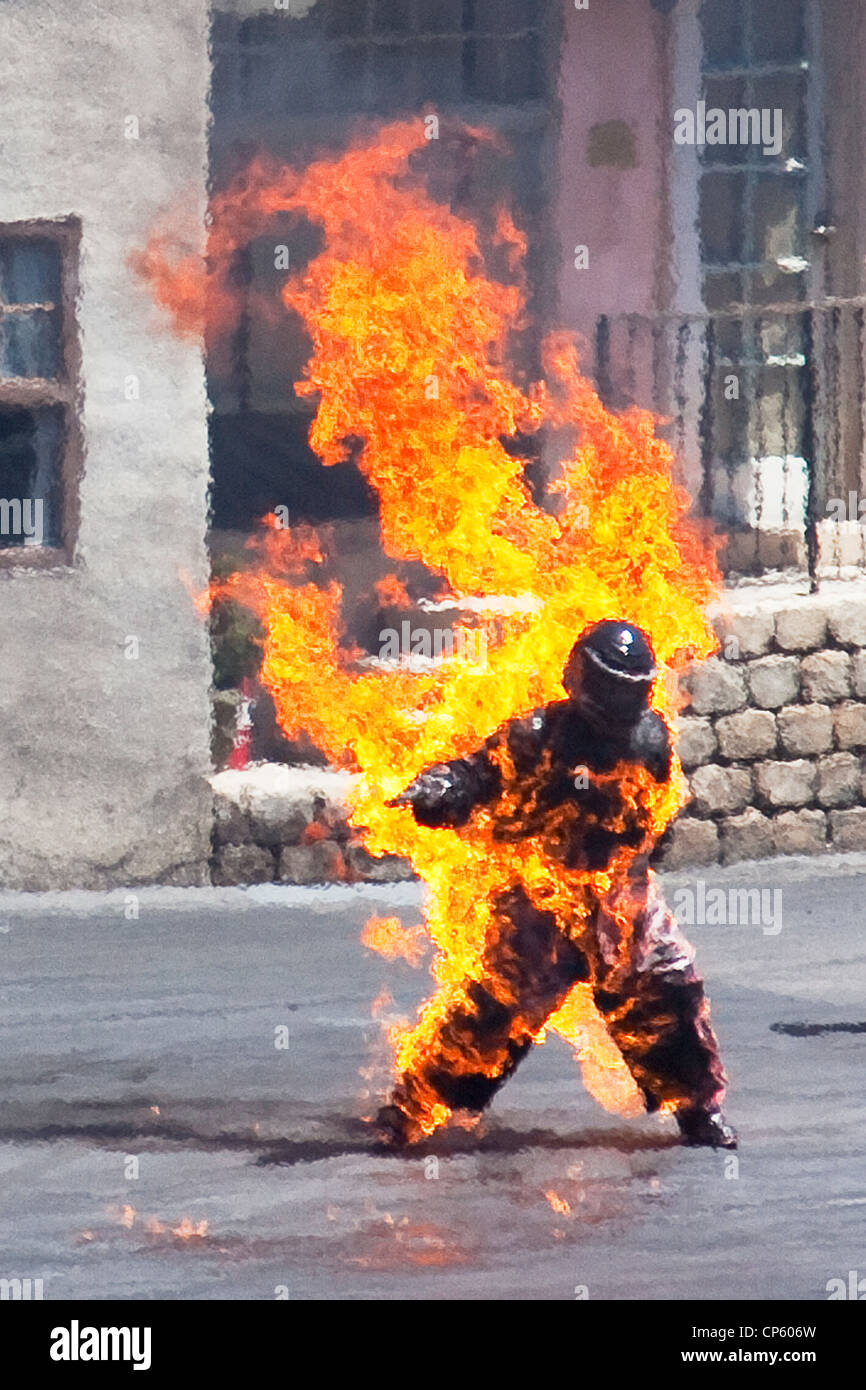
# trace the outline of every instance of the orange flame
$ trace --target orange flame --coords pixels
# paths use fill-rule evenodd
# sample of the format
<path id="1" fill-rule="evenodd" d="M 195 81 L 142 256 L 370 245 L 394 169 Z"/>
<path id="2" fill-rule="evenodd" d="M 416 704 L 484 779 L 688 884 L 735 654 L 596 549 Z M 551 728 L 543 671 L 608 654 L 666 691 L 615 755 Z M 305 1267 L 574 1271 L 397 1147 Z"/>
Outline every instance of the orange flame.
<path id="1" fill-rule="evenodd" d="M 177 1226 L 172 1227 L 153 1216 L 143 1218 L 142 1223 L 147 1234 L 152 1235 L 161 1235 L 168 1234 L 184 1241 L 196 1238 L 201 1239 L 206 1236 L 209 1224 L 206 1218 L 195 1223 L 189 1217 L 183 1217 Z M 134 1207 L 128 1204 L 121 1207 L 109 1207 L 109 1215 L 127 1230 L 132 1230 L 138 1220 L 142 1220 Z M 92 1233 L 84 1232 L 82 1238 L 93 1239 Z"/>
<path id="2" fill-rule="evenodd" d="M 576 348 L 567 333 L 549 334 L 542 349 L 545 379 L 523 390 L 509 375 L 509 342 L 524 323 L 523 236 L 503 209 L 490 239 L 430 197 L 422 182 L 427 147 L 420 121 L 388 125 L 373 139 L 297 171 L 257 161 L 213 204 L 206 297 L 212 324 L 228 321 L 233 300 L 227 274 L 233 253 L 278 214 L 306 217 L 324 230 L 324 250 L 281 291 L 284 307 L 301 315 L 314 348 L 298 392 L 319 398 L 309 442 L 327 466 L 345 459 L 348 438 L 362 441 L 357 463 L 379 495 L 382 541 L 389 557 L 423 562 L 486 634 L 486 661 L 466 661 L 457 653 L 420 675 L 405 668 L 358 669 L 358 653 L 342 645 L 341 588 L 321 574 L 328 542 L 307 528 L 279 529 L 271 518 L 256 544 L 258 563 L 219 587 L 257 611 L 265 631 L 261 678 L 272 695 L 286 736 L 309 735 L 331 759 L 362 774 L 352 797 L 352 819 L 372 853 L 407 856 L 427 886 L 426 929 L 437 950 L 433 969 L 437 990 L 414 1026 L 394 1032 L 397 1067 L 410 1071 L 469 982 L 479 979 L 494 895 L 519 879 L 535 898 L 577 926 L 626 870 L 629 850 L 604 874 L 567 873 L 535 838 L 507 844 L 495 840 L 483 811 L 459 834 L 430 830 L 385 804 L 427 765 L 472 751 L 504 721 L 562 696 L 561 672 L 575 637 L 585 625 L 605 617 L 624 617 L 647 631 L 668 678 L 658 681 L 653 703 L 670 724 L 676 709 L 676 672 L 717 645 L 704 613 L 718 581 L 713 542 L 687 515 L 691 500 L 672 480 L 673 457 L 646 410 L 612 414 L 578 368 Z M 576 1045 L 590 1089 L 612 1108 L 629 1110 L 638 1094 L 585 989 L 579 986 L 549 1023 Z M 560 460 L 550 509 L 535 504 L 508 440 L 543 429 L 558 441 Z M 140 264 L 182 328 L 194 321 L 189 264 L 169 262 L 162 245 L 151 246 Z M 684 802 L 680 765 L 666 787 L 631 769 L 630 795 L 652 837 L 660 832 Z M 450 1116 L 432 1094 L 422 1128 L 428 1134 Z M 485 273 L 485 257 L 493 250 L 508 266 L 509 284 Z M 365 931 L 365 945 L 385 942 L 385 926 L 374 922 Z M 400 581 L 392 574 L 379 592 L 402 602 Z"/>
<path id="3" fill-rule="evenodd" d="M 414 967 L 420 966 L 424 959 L 429 945 L 426 929 L 421 923 L 407 930 L 397 917 L 384 918 L 372 917 L 367 922 L 362 932 L 361 940 L 363 945 L 390 960 L 401 958 Z"/>
<path id="4" fill-rule="evenodd" d="M 567 1215 L 571 1213 L 571 1207 L 567 1199 L 560 1197 L 554 1190 L 549 1190 L 544 1193 L 546 1199 L 555 1213 L 562 1215 Z"/>

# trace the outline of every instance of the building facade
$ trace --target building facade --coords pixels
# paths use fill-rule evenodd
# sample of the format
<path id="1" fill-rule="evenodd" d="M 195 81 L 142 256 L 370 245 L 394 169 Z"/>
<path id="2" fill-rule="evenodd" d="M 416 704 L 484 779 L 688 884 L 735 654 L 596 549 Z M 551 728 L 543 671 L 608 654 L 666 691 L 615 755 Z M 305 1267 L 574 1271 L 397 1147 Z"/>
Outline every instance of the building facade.
<path id="1" fill-rule="evenodd" d="M 78 0 L 65 6 L 6 0 L 0 7 L 0 64 L 4 102 L 0 155 L 0 554 L 0 724 L 4 734 L 0 768 L 0 882 L 12 888 L 91 887 L 152 881 L 201 882 L 207 876 L 211 817 L 209 738 L 210 660 L 206 628 L 196 614 L 190 593 L 205 586 L 208 470 L 206 393 L 200 344 L 175 337 L 128 262 L 165 206 L 181 200 L 189 240 L 203 245 L 207 153 L 208 17 L 205 0 L 145 0 L 129 7 Z"/>
<path id="2" fill-rule="evenodd" d="M 324 471 L 307 446 L 310 404 L 290 391 L 307 349 L 293 325 L 246 319 L 229 356 L 205 373 L 202 342 L 176 336 L 129 262 L 170 207 L 190 245 L 203 249 L 207 185 L 220 189 L 256 151 L 301 163 L 317 149 L 338 149 L 360 124 L 433 111 L 497 129 L 508 151 L 451 190 L 469 216 L 505 191 L 529 237 L 529 281 L 539 330 L 562 325 L 581 335 L 584 365 L 609 404 L 650 406 L 660 413 L 694 504 L 730 537 L 722 558 L 733 582 L 775 575 L 853 577 L 865 567 L 860 502 L 864 489 L 866 174 L 862 112 L 866 90 L 866 10 L 843 0 L 304 0 L 107 4 L 1 0 L 0 49 L 6 99 L 0 147 L 0 620 L 3 624 L 0 882 L 21 888 L 206 881 L 211 866 L 211 650 L 191 597 L 205 587 L 213 555 L 231 555 L 264 512 L 284 504 L 294 519 L 335 522 L 346 566 L 371 584 L 377 575 L 375 502 L 351 463 Z M 273 262 L 252 243 L 238 272 L 251 282 L 274 274 Z M 849 762 L 842 808 L 866 804 Z M 820 756 L 861 753 L 831 740 Z"/>

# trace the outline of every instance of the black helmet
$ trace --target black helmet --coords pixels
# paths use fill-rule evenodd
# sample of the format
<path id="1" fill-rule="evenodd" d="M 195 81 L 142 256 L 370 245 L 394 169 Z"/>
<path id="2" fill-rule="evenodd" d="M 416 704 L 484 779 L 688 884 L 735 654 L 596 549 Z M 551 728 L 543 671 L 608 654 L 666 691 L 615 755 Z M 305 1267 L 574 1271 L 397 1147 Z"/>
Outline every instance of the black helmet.
<path id="1" fill-rule="evenodd" d="M 639 628 L 623 620 L 604 620 L 585 628 L 572 649 L 563 674 L 563 684 L 569 695 L 579 703 L 585 712 L 596 718 L 605 717 L 620 721 L 636 719 L 647 706 L 653 683 L 658 673 L 655 656 L 646 634 Z"/>

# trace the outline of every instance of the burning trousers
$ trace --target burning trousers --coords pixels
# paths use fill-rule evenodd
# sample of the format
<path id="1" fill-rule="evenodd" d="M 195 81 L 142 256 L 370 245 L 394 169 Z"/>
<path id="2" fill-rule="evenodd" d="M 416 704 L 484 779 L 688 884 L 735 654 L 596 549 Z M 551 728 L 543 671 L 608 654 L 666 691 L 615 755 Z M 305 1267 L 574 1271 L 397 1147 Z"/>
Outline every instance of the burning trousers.
<path id="1" fill-rule="evenodd" d="M 540 910 L 521 887 L 499 897 L 484 957 L 484 982 L 468 981 L 441 1022 L 435 1039 L 412 1070 L 404 1073 L 393 1091 L 391 1115 L 400 1120 L 405 1138 L 415 1138 L 435 1127 L 435 1107 L 480 1112 L 519 1064 L 539 1030 L 564 1001 L 575 982 L 589 982 L 596 1005 L 645 1099 L 647 1109 L 685 1112 L 717 1110 L 724 1095 L 725 1079 L 700 977 L 693 966 L 694 954 L 661 896 L 652 873 L 645 869 L 609 898 L 600 900 L 575 939 L 552 912 Z"/>

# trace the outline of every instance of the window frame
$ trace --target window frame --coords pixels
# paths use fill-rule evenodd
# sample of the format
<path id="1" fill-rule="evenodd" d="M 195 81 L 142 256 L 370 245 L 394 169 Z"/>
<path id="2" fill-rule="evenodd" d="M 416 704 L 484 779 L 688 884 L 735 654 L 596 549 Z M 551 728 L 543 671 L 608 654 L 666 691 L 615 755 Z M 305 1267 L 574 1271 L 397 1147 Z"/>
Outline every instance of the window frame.
<path id="1" fill-rule="evenodd" d="M 0 409 L 57 407 L 63 415 L 63 438 L 58 478 L 60 496 L 59 545 L 0 546 L 0 571 L 20 568 L 43 569 L 66 567 L 73 563 L 80 517 L 79 490 L 83 466 L 83 441 L 81 425 L 81 346 L 75 311 L 79 288 L 80 218 L 69 216 L 0 223 L 0 240 L 49 240 L 58 247 L 60 258 L 60 370 L 55 378 L 0 377 Z"/>

